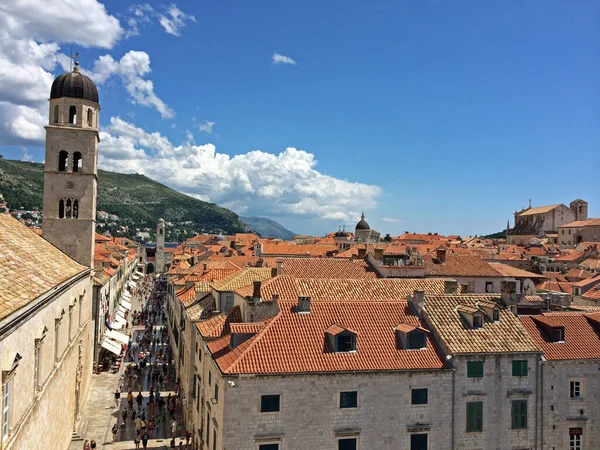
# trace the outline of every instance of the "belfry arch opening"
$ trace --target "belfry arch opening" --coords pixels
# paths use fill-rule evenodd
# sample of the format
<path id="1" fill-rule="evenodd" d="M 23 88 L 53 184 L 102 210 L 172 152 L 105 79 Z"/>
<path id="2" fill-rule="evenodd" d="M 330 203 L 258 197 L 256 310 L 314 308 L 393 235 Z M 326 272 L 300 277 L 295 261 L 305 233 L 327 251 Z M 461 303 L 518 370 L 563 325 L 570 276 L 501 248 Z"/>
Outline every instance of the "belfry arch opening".
<path id="1" fill-rule="evenodd" d="M 60 200 L 59 201 L 59 206 L 58 217 L 60 218 L 64 218 L 64 214 L 65 210 L 64 206 L 64 200 L 62 199 Z"/>
<path id="2" fill-rule="evenodd" d="M 77 110 L 76 106 L 70 106 L 69 111 L 69 123 L 72 124 L 76 124 L 76 114 Z"/>
<path id="3" fill-rule="evenodd" d="M 58 166 L 58 171 L 66 172 L 68 168 L 68 152 L 64 150 L 59 151 Z"/>
<path id="4" fill-rule="evenodd" d="M 66 203 L 65 204 L 65 217 L 67 218 L 71 218 L 72 214 L 72 203 L 70 199 L 67 199 Z"/>
<path id="5" fill-rule="evenodd" d="M 78 219 L 78 213 L 79 205 L 78 200 L 74 200 L 73 202 L 72 213 L 72 218 L 74 219 Z"/>
<path id="6" fill-rule="evenodd" d="M 73 172 L 80 172 L 82 168 L 82 154 L 79 152 L 75 152 L 73 155 L 73 166 L 72 168 Z"/>
<path id="7" fill-rule="evenodd" d="M 92 127 L 93 125 L 93 112 L 91 108 L 87 110 L 87 122 L 88 126 Z"/>
<path id="8" fill-rule="evenodd" d="M 55 123 L 55 124 L 59 123 L 59 106 L 55 104 L 54 111 L 53 123 Z"/>

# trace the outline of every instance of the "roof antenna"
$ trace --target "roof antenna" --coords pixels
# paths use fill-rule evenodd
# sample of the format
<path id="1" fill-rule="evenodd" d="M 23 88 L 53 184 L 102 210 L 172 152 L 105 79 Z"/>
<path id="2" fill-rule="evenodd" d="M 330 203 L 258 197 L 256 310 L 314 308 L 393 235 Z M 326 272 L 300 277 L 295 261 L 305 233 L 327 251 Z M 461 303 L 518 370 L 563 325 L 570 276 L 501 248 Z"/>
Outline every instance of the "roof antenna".
<path id="1" fill-rule="evenodd" d="M 77 51 L 73 56 L 75 61 L 74 60 L 75 68 L 72 70 L 75 72 L 79 72 L 79 60 L 78 62 L 79 55 Z"/>
<path id="2" fill-rule="evenodd" d="M 73 55 L 72 49 L 72 45 L 71 43 L 71 47 L 70 56 L 71 54 L 70 63 L 70 68 L 69 70 L 71 73 L 72 69 L 72 61 L 73 63 L 72 59 Z"/>

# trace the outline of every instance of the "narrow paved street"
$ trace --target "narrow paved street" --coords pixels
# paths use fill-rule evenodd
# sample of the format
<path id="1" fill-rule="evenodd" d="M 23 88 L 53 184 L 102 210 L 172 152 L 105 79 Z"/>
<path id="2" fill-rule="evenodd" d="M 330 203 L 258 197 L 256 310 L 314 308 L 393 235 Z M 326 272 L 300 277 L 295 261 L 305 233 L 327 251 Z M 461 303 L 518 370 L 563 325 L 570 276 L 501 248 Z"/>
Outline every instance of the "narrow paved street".
<path id="1" fill-rule="evenodd" d="M 146 435 L 148 440 L 146 449 L 171 449 L 171 441 L 174 435 L 176 448 L 186 448 L 185 432 L 183 424 L 174 368 L 170 363 L 172 357 L 168 342 L 163 306 L 155 294 L 153 278 L 147 277 L 138 283 L 139 287 L 132 297 L 132 311 L 128 316 L 129 328 L 120 331 L 130 333 L 130 342 L 119 371 L 115 374 L 106 372 L 93 375 L 90 389 L 81 414 L 83 438 L 96 441 L 97 449 L 129 449 L 144 448 L 142 438 Z M 83 439 L 71 442 L 70 450 L 82 450 L 84 445 Z M 142 311 L 142 318 L 137 325 L 132 326 L 133 311 Z M 117 390 L 121 393 L 118 405 L 114 395 Z M 113 428 L 116 424 L 117 430 L 116 439 L 113 443 Z M 135 441 L 136 435 L 140 435 L 139 447 Z M 176 426 L 175 434 L 171 433 L 174 421 Z M 146 424 L 145 431 L 141 425 Z"/>

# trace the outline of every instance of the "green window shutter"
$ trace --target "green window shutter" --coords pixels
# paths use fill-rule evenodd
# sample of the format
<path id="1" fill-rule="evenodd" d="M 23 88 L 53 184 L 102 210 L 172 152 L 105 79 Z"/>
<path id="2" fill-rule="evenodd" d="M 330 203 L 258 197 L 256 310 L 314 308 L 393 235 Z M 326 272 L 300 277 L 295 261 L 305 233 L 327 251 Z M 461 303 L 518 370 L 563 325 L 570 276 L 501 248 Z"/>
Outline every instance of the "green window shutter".
<path id="1" fill-rule="evenodd" d="M 516 360 L 512 362 L 512 376 L 519 376 L 517 377 L 527 376 L 528 372 L 528 362 L 525 360 Z"/>
<path id="2" fill-rule="evenodd" d="M 527 428 L 527 400 L 516 400 L 512 402 L 511 415 L 511 425 L 512 429 L 523 429 Z"/>
<path id="3" fill-rule="evenodd" d="M 484 362 L 482 361 L 468 361 L 467 364 L 467 377 L 470 378 L 479 378 L 483 377 L 484 373 Z"/>
<path id="4" fill-rule="evenodd" d="M 468 402 L 466 405 L 466 432 L 479 432 L 483 430 L 483 402 L 479 401 L 480 402 Z"/>

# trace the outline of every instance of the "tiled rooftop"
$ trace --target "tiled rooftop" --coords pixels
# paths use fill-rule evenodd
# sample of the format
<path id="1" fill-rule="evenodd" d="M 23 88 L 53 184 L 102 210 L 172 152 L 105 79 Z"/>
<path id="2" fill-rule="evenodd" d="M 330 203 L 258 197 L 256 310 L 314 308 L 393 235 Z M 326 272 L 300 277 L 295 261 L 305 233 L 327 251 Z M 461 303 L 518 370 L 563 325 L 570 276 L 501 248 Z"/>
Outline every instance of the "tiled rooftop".
<path id="1" fill-rule="evenodd" d="M 508 309 L 500 308 L 500 321 L 494 322 L 486 318 L 482 328 L 471 328 L 461 317 L 458 307 L 469 308 L 477 308 L 477 302 L 486 301 L 497 303 L 499 295 L 425 295 L 424 305 L 425 314 L 432 326 L 439 334 L 441 339 L 451 353 L 460 354 L 483 353 L 498 353 L 517 352 L 522 353 L 539 351 L 538 347 L 525 331 L 516 317 Z"/>
<path id="2" fill-rule="evenodd" d="M 423 290 L 427 293 L 436 294 L 441 294 L 445 292 L 445 280 L 441 278 L 431 279 L 418 278 L 414 279 L 403 278 L 373 279 L 332 279 L 298 278 L 286 276 L 278 276 L 262 283 L 261 288 L 261 296 L 264 301 L 271 301 L 273 294 L 279 294 L 280 300 L 297 300 L 298 296 L 305 295 L 310 296 L 312 300 L 384 300 L 405 299 L 416 290 Z M 244 297 L 253 295 L 253 286 L 246 287 L 235 292 Z M 458 285 L 456 293 L 460 289 Z"/>
<path id="3" fill-rule="evenodd" d="M 544 357 L 549 360 L 594 359 L 600 359 L 600 313 L 566 312 L 555 312 L 553 313 L 545 313 L 540 316 L 520 316 L 519 320 L 536 343 L 544 352 Z M 558 342 L 552 342 L 546 331 L 537 322 L 544 323 L 550 326 L 564 327 L 564 341 Z"/>
<path id="4" fill-rule="evenodd" d="M 450 277 L 455 276 L 478 277 L 501 277 L 500 273 L 489 264 L 478 256 L 465 255 L 447 254 L 446 259 L 444 263 L 434 263 L 435 257 L 430 255 L 424 255 L 425 276 L 446 276 Z"/>
<path id="5" fill-rule="evenodd" d="M 242 268 L 236 272 L 214 283 L 213 284 L 213 288 L 218 291 L 227 292 L 236 290 L 246 286 L 252 285 L 254 281 L 262 281 L 271 278 L 272 274 L 272 268 Z"/>
<path id="6" fill-rule="evenodd" d="M 544 276 L 531 272 L 504 264 L 489 261 L 490 266 L 500 273 L 503 277 L 526 278 L 533 279 L 544 278 Z"/>
<path id="7" fill-rule="evenodd" d="M 444 368 L 445 364 L 431 337 L 427 334 L 427 349 L 407 350 L 400 346 L 395 334 L 395 328 L 402 323 L 424 326 L 405 301 L 381 302 L 358 301 L 346 302 L 319 302 L 312 304 L 310 313 L 299 314 L 295 312 L 296 302 L 280 302 L 281 312 L 262 330 L 247 341 L 232 350 L 229 336 L 210 342 L 208 346 L 221 371 L 227 374 L 276 374 L 293 373 L 422 370 L 438 370 Z M 356 334 L 356 352 L 334 353 L 324 332 L 334 324 L 340 328 L 353 330 Z"/>
<path id="8" fill-rule="evenodd" d="M 6 317 L 53 288 L 63 282 L 87 269 L 59 250 L 36 233 L 8 214 L 0 214 L 0 319 Z"/>
<path id="9" fill-rule="evenodd" d="M 356 279 L 365 278 L 376 278 L 376 274 L 365 261 L 361 260 L 353 261 L 344 259 L 326 258 L 290 258 L 284 260 L 282 268 L 284 275 L 292 276 L 296 278 L 352 278 Z"/>
<path id="10" fill-rule="evenodd" d="M 232 323 L 242 322 L 240 307 L 236 306 L 227 313 L 219 313 L 205 320 L 200 321 L 195 324 L 197 328 L 203 338 L 218 338 L 230 332 L 229 324 Z"/>

